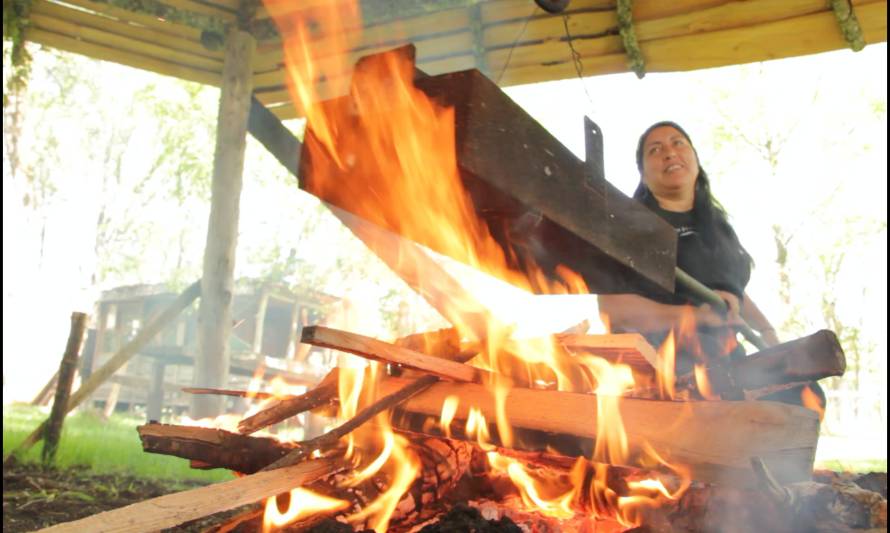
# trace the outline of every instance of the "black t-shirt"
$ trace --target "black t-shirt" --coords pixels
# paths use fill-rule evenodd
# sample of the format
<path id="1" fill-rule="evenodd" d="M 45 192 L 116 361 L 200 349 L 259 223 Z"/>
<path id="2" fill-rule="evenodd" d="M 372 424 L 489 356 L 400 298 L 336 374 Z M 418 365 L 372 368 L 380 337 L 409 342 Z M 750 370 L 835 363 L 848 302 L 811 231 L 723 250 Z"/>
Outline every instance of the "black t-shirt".
<path id="1" fill-rule="evenodd" d="M 750 278 L 750 261 L 735 235 L 730 229 L 717 227 L 714 232 L 714 245 L 710 246 L 706 243 L 693 212 L 674 212 L 665 210 L 656 205 L 649 205 L 651 209 L 674 227 L 678 234 L 677 266 L 692 277 L 709 288 L 733 293 L 742 301 L 745 288 Z M 697 327 L 695 341 L 691 343 L 688 339 L 677 339 L 676 372 L 680 374 L 691 371 L 693 362 L 700 353 L 710 357 L 730 355 L 734 357 L 744 355 L 744 348 L 730 341 L 736 334 L 729 328 L 717 328 Z M 700 304 L 700 300 L 678 283 L 674 293 L 640 293 L 644 297 L 662 303 L 675 305 Z M 643 334 L 653 346 L 659 347 L 669 332 L 647 332 Z"/>
<path id="2" fill-rule="evenodd" d="M 653 205 L 651 209 L 675 228 L 678 237 L 677 266 L 693 278 L 712 289 L 721 290 L 735 294 L 742 301 L 745 288 L 750 278 L 750 263 L 748 257 L 735 236 L 725 229 L 718 227 L 714 230 L 715 241 L 713 246 L 708 246 L 696 222 L 693 212 L 673 212 Z M 643 296 L 665 303 L 676 304 L 701 303 L 678 284 L 675 293 L 669 296 L 652 294 Z"/>

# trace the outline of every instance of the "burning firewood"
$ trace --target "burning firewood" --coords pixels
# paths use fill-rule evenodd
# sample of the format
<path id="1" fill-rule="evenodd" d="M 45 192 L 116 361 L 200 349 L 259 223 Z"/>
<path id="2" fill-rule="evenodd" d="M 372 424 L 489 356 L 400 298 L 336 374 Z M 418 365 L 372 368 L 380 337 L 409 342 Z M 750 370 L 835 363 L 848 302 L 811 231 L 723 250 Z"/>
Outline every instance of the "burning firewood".
<path id="1" fill-rule="evenodd" d="M 137 428 L 145 452 L 170 455 L 202 462 L 209 468 L 224 468 L 246 474 L 251 474 L 282 457 L 294 449 L 295 445 L 281 442 L 274 438 L 245 436 L 219 429 L 191 426 L 185 426 L 151 423 Z"/>
<path id="2" fill-rule="evenodd" d="M 238 427 L 239 432 L 243 434 L 250 434 L 264 428 L 275 424 L 301 413 L 334 402 L 337 396 L 338 373 L 336 367 L 314 388 L 299 396 L 280 399 L 251 416 L 240 421 Z"/>

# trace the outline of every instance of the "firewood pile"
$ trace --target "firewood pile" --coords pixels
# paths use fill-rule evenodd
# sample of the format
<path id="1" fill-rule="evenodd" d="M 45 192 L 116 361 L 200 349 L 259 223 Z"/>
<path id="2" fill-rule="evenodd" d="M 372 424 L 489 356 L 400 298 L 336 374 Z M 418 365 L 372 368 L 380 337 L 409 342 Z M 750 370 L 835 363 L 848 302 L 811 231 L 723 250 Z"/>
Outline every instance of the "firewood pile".
<path id="1" fill-rule="evenodd" d="M 138 428 L 145 452 L 172 455 L 190 460 L 193 468 L 225 468 L 240 474 L 235 480 L 160 498 L 53 528 L 62 531 L 152 531 L 246 505 L 256 504 L 212 531 L 465 531 L 844 531 L 886 528 L 886 480 L 813 471 L 820 415 L 804 407 L 756 399 L 799 384 L 844 372 L 844 357 L 833 334 L 825 331 L 762 351 L 736 363 L 706 368 L 711 389 L 703 395 L 700 379 L 677 375 L 673 399 L 665 397 L 658 370 L 662 357 L 639 336 L 564 334 L 551 337 L 562 374 L 547 381 L 511 361 L 511 343 L 497 365 L 480 364 L 481 343 L 462 342 L 454 329 L 410 336 L 391 343 L 319 326 L 304 329 L 303 342 L 348 352 L 381 363 L 358 373 L 365 381 L 357 385 L 338 367 L 305 395 L 273 398 L 261 411 L 240 420 L 237 431 L 151 422 Z M 327 433 L 300 443 L 254 434 L 305 412 L 334 417 L 339 411 L 342 422 Z M 629 371 L 634 383 L 618 397 L 599 385 L 607 379 L 576 363 L 592 356 Z M 362 398 L 345 419 L 339 387 L 350 382 Z M 201 393 L 248 395 L 246 391 L 196 390 Z M 613 401 L 616 418 L 609 418 L 609 401 Z M 624 450 L 610 443 L 618 434 Z"/>

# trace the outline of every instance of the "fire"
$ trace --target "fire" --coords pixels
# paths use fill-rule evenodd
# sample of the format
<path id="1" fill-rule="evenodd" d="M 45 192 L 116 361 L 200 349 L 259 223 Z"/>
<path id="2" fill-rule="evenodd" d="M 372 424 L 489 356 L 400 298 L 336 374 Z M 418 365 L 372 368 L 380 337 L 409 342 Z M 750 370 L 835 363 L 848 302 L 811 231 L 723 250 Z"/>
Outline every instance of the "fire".
<path id="1" fill-rule="evenodd" d="M 448 396 L 443 403 L 440 419 L 440 427 L 443 433 L 447 437 L 451 438 L 451 431 L 450 427 L 456 413 L 459 403 L 457 396 Z"/>
<path id="2" fill-rule="evenodd" d="M 351 2 L 330 2 L 296 10 L 291 0 L 263 0 L 282 35 L 289 93 L 307 119 L 304 152 L 309 170 L 302 178 L 308 191 L 379 226 L 395 232 L 484 273 L 529 291 L 569 294 L 588 293 L 581 277 L 565 268 L 556 269 L 561 282 L 553 282 L 534 266 L 523 272 L 515 270 L 483 220 L 478 217 L 458 172 L 454 110 L 441 106 L 413 85 L 414 64 L 403 49 L 365 58 L 353 67 L 348 59 L 360 26 L 358 5 Z M 471 363 L 493 371 L 496 377 L 489 385 L 495 398 L 495 421 L 499 443 L 509 447 L 515 437 L 504 406 L 511 387 L 518 385 L 597 393 L 597 439 L 592 460 L 621 464 L 628 455 L 627 438 L 620 414 L 620 397 L 634 386 L 629 366 L 614 366 L 597 357 L 575 357 L 558 348 L 551 339 L 524 340 L 514 324 L 493 314 L 483 327 L 468 322 L 466 309 L 478 307 L 475 302 L 454 301 L 443 313 L 465 339 L 478 342 L 481 354 Z M 346 517 L 349 522 L 365 521 L 378 532 L 385 531 L 395 508 L 420 471 L 420 465 L 405 439 L 394 433 L 385 414 L 348 435 L 346 456 L 352 459 L 357 473 L 346 483 L 353 486 L 371 477 L 385 476 L 387 490 L 364 509 Z M 471 406 L 464 431 L 486 451 L 492 469 L 505 473 L 516 485 L 526 506 L 558 518 L 574 514 L 587 476 L 573 476 L 572 482 L 546 486 L 518 461 L 496 453 L 490 439 L 488 422 L 479 410 Z M 382 367 L 348 356 L 339 357 L 339 421 L 346 421 L 377 398 L 377 385 L 383 374 Z M 605 484 L 606 467 L 601 468 L 591 486 L 592 498 L 604 512 L 620 514 L 621 498 Z M 279 514 L 274 498 L 266 505 L 271 527 L 297 519 L 305 507 L 292 493 L 290 508 Z M 673 397 L 674 334 L 661 352 L 664 397 Z M 634 488 L 623 506 L 631 509 L 641 500 L 663 498 L 666 493 L 645 482 Z M 474 287 L 471 294 L 489 311 L 504 307 L 498 291 Z M 440 428 L 450 436 L 459 401 L 450 397 L 441 408 Z M 349 97 L 330 99 L 350 78 Z M 583 459 L 581 473 L 591 466 Z M 323 33 L 326 39 L 320 44 L 316 36 Z"/>
<path id="3" fill-rule="evenodd" d="M 263 518 L 263 533 L 267 533 L 317 513 L 324 512 L 334 512 L 348 507 L 348 502 L 341 500 L 320 495 L 309 490 L 301 488 L 294 488 L 289 493 L 289 502 L 286 512 L 280 512 L 276 496 L 267 499 Z"/>
<path id="4" fill-rule="evenodd" d="M 673 399 L 675 395 L 675 370 L 676 346 L 673 329 L 672 330 L 657 351 L 659 366 L 657 373 L 659 394 L 661 398 L 668 399 Z"/>
<path id="5" fill-rule="evenodd" d="M 808 387 L 804 386 L 801 391 L 801 397 L 802 405 L 807 408 L 816 412 L 819 416 L 820 423 L 823 420 L 825 412 L 825 408 L 823 403 L 819 396 Z"/>
<path id="6" fill-rule="evenodd" d="M 694 374 L 697 388 L 699 392 L 705 400 L 719 400 L 720 396 L 714 393 L 707 375 L 707 370 L 705 366 L 700 364 L 694 364 Z"/>

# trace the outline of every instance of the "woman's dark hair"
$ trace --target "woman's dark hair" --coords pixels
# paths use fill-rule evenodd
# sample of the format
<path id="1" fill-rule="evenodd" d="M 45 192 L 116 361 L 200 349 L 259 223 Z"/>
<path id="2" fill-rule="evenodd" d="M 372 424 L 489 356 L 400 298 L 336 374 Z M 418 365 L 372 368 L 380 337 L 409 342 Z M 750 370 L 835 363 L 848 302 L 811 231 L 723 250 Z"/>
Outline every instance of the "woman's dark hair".
<path id="1" fill-rule="evenodd" d="M 693 207 L 693 219 L 706 245 L 713 248 L 720 241 L 717 237 L 718 231 L 729 237 L 730 241 L 737 243 L 752 266 L 754 261 L 741 244 L 735 232 L 729 223 L 727 212 L 711 193 L 710 183 L 706 172 L 703 167 L 689 135 L 682 127 L 672 121 L 661 121 L 652 125 L 643 132 L 639 139 L 636 151 L 636 163 L 641 176 L 640 181 L 632 197 L 653 210 L 659 206 L 657 200 L 646 185 L 642 176 L 643 172 L 644 145 L 647 137 L 654 129 L 667 126 L 676 129 L 684 136 L 695 154 L 698 161 L 699 172 L 695 183 Z"/>

